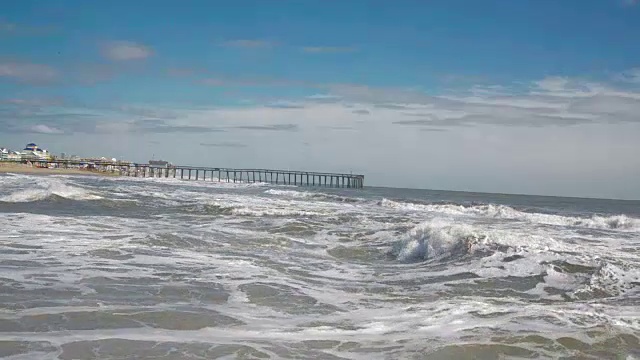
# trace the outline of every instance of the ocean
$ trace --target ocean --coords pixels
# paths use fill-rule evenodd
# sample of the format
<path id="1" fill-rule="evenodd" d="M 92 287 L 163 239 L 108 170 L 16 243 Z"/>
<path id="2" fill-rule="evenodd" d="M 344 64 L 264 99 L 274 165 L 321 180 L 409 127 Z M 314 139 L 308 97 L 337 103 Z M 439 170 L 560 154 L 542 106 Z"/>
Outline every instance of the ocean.
<path id="1" fill-rule="evenodd" d="M 519 359 L 640 359 L 640 202 L 378 188 L 350 189 L 320 189 L 262 184 L 241 184 L 165 179 L 76 176 L 0 174 L 0 356 L 10 359 Z"/>

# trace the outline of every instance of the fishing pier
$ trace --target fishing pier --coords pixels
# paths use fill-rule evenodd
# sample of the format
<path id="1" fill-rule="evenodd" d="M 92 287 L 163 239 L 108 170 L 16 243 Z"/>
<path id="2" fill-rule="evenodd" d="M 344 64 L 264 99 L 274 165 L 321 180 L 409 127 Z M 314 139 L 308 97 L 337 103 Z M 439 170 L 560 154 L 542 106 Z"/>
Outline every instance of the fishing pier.
<path id="1" fill-rule="evenodd" d="M 171 177 L 186 180 L 196 180 L 241 183 L 264 183 L 305 186 L 356 188 L 363 188 L 364 175 L 298 171 L 263 169 L 247 169 L 213 168 L 180 166 L 170 167 L 156 167 L 145 164 L 130 167 L 124 171 L 125 175 L 131 176 L 154 177 Z"/>
<path id="2" fill-rule="evenodd" d="M 234 183 L 267 183 L 281 185 L 288 185 L 314 187 L 348 188 L 361 189 L 364 185 L 364 175 L 300 171 L 265 169 L 245 169 L 200 167 L 168 165 L 164 166 L 151 164 L 123 163 L 104 161 L 95 161 L 90 163 L 91 170 L 114 173 L 124 176 L 136 177 L 171 178 L 186 180 Z M 87 162 L 83 161 L 61 160 L 49 160 L 47 161 L 33 161 L 32 163 L 45 167 L 72 168 L 87 166 Z"/>

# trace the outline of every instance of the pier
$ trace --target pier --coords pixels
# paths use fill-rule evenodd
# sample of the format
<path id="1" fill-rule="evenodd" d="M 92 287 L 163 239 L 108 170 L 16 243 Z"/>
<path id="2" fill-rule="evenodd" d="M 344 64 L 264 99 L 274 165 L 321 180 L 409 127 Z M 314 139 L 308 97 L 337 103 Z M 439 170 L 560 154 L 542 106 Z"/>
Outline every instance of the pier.
<path id="1" fill-rule="evenodd" d="M 131 177 L 177 178 L 183 180 L 205 181 L 235 183 L 267 183 L 279 185 L 288 185 L 314 187 L 349 188 L 360 189 L 364 187 L 364 175 L 301 171 L 265 169 L 248 169 L 218 168 L 168 165 L 162 166 L 146 164 L 92 161 L 89 165 L 97 171 L 108 172 Z M 59 168 L 72 168 L 85 166 L 89 163 L 85 161 L 63 160 L 32 160 L 32 164 L 47 167 L 51 164 Z"/>

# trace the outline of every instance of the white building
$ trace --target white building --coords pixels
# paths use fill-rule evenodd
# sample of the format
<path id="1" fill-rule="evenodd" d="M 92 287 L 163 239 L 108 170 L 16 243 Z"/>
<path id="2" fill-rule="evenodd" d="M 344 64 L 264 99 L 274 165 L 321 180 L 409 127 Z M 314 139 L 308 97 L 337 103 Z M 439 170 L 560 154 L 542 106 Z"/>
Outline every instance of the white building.
<path id="1" fill-rule="evenodd" d="M 9 151 L 6 158 L 7 161 L 21 161 L 22 159 L 22 154 L 19 152 L 13 151 Z"/>
<path id="2" fill-rule="evenodd" d="M 46 160 L 51 158 L 50 153 L 45 149 L 39 148 L 37 144 L 33 143 L 29 143 L 23 150 L 22 154 L 22 158 L 28 160 Z"/>
<path id="3" fill-rule="evenodd" d="M 9 156 L 9 150 L 5 148 L 0 148 L 0 161 L 3 160 L 7 160 L 8 154 Z"/>

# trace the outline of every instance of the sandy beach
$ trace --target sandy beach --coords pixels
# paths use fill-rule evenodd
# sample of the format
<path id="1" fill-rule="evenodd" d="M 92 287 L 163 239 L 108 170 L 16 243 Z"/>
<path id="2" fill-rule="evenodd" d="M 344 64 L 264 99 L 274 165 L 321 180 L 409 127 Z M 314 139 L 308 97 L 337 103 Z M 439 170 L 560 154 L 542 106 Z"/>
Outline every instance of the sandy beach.
<path id="1" fill-rule="evenodd" d="M 33 167 L 24 164 L 6 163 L 0 163 L 0 173 L 16 173 L 27 174 L 48 175 L 52 174 L 65 175 L 77 175 L 100 176 L 120 176 L 115 173 L 97 171 L 95 170 L 67 169 L 58 168 L 54 169 Z"/>

